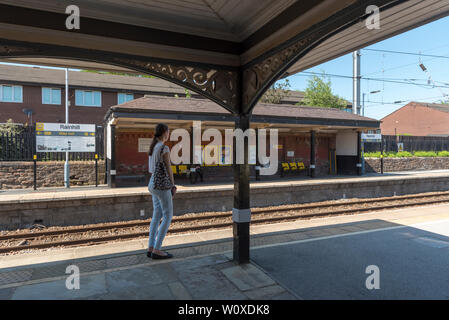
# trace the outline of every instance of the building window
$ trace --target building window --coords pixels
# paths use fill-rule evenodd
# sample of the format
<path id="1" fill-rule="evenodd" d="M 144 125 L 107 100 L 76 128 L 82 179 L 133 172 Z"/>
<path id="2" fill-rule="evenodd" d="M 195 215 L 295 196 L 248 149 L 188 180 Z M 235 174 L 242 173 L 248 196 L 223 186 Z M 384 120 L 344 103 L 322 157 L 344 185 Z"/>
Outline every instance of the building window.
<path id="1" fill-rule="evenodd" d="M 130 101 L 134 99 L 134 95 L 133 94 L 123 93 L 118 93 L 118 104 L 121 104 Z"/>
<path id="2" fill-rule="evenodd" d="M 3 102 L 8 102 L 21 103 L 23 102 L 22 91 L 22 86 L 6 85 L 0 85 L 0 101 Z"/>
<path id="3" fill-rule="evenodd" d="M 88 106 L 101 107 L 101 93 L 102 92 L 98 91 L 97 91 L 75 90 L 75 104 L 78 106 Z"/>
<path id="4" fill-rule="evenodd" d="M 55 88 L 42 88 L 42 104 L 48 104 L 61 105 L 61 89 Z"/>

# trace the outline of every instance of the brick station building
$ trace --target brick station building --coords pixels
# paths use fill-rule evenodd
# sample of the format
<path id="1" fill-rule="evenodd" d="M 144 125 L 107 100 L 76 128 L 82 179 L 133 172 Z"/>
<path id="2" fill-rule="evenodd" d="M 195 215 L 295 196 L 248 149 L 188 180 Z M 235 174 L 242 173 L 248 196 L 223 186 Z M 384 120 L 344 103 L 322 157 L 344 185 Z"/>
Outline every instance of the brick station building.
<path id="1" fill-rule="evenodd" d="M 60 69 L 53 69 L 0 64 L 0 124 L 10 119 L 19 124 L 40 122 L 65 123 L 65 71 Z M 109 107 L 148 95 L 175 97 L 173 96 L 185 97 L 188 93 L 194 98 L 204 98 L 193 92 L 189 93 L 183 88 L 179 86 L 158 78 L 77 71 L 69 71 L 69 123 L 75 123 L 94 124 L 101 125 Z M 303 93 L 298 91 L 290 91 L 288 95 L 282 99 L 282 103 L 294 104 L 303 99 Z M 32 114 L 28 117 L 25 110 L 31 110 Z"/>
<path id="2" fill-rule="evenodd" d="M 440 104 L 416 102 L 411 102 L 381 119 L 381 132 L 385 135 L 400 135 L 423 136 L 449 136 L 449 105 L 445 104 Z"/>
<path id="3" fill-rule="evenodd" d="M 251 120 L 251 128 L 279 129 L 279 136 L 277 148 L 279 162 L 303 162 L 308 170 L 296 173 L 302 175 L 311 175 L 310 165 L 315 163 L 314 175 L 323 176 L 330 174 L 357 174 L 357 165 L 360 161 L 360 132 L 379 128 L 380 121 L 335 109 L 300 106 L 285 104 L 272 104 L 260 103 L 255 107 Z M 143 185 L 147 183 L 148 159 L 148 145 L 153 136 L 156 124 L 162 122 L 167 124 L 171 129 L 184 128 L 192 134 L 193 121 L 201 121 L 202 130 L 209 128 L 219 129 L 222 133 L 222 140 L 224 145 L 224 129 L 234 129 L 235 120 L 234 116 L 213 102 L 203 99 L 147 96 L 110 108 L 105 117 L 105 127 L 107 140 L 105 153 L 108 159 L 108 179 L 111 186 Z M 210 181 L 229 180 L 233 178 L 232 167 L 228 165 L 212 165 L 203 167 L 205 179 Z M 251 175 L 255 177 L 255 166 L 251 166 Z M 202 146 L 207 145 L 211 141 L 202 141 Z M 166 143 L 171 147 L 178 141 Z M 271 139 L 267 137 L 267 151 Z M 275 176 L 279 177 L 281 172 L 280 167 Z M 271 177 L 262 175 L 262 179 Z M 192 156 L 195 150 L 190 150 Z M 114 174 L 109 174 L 111 169 Z"/>

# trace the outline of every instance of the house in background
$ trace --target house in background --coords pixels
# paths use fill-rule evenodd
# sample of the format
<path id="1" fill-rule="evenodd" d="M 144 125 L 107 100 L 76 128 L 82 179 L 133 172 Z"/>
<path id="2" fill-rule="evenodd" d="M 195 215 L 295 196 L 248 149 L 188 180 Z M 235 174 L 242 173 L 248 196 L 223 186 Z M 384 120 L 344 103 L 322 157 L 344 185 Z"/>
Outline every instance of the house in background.
<path id="1" fill-rule="evenodd" d="M 423 136 L 449 136 L 449 105 L 417 102 L 411 102 L 406 105 L 381 119 L 381 131 L 383 135 L 400 135 Z"/>
<path id="2" fill-rule="evenodd" d="M 4 123 L 10 118 L 16 123 L 46 122 L 59 123 L 65 122 L 65 71 L 60 69 L 53 69 L 34 67 L 27 67 L 11 65 L 0 65 L 0 123 Z M 137 76 L 117 75 L 91 72 L 69 71 L 69 123 L 89 123 L 101 125 L 107 111 L 110 107 L 143 97 L 145 95 L 176 97 L 186 97 L 186 89 L 161 79 Z M 289 95 L 282 99 L 281 103 L 294 104 L 303 100 L 303 93 L 298 91 L 290 91 Z M 190 92 L 192 98 L 203 98 L 198 94 Z"/>

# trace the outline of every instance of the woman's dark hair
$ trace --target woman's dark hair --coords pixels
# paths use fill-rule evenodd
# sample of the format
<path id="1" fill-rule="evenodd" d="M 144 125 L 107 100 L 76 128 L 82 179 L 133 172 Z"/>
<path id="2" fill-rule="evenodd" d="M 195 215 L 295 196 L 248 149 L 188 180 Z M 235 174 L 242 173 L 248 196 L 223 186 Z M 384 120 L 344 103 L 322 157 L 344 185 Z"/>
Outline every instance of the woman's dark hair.
<path id="1" fill-rule="evenodd" d="M 167 125 L 163 123 L 159 123 L 156 127 L 154 137 L 150 146 L 149 153 L 150 157 L 152 155 L 153 151 L 154 148 L 156 144 L 160 139 L 164 133 L 168 130 L 168 126 Z"/>

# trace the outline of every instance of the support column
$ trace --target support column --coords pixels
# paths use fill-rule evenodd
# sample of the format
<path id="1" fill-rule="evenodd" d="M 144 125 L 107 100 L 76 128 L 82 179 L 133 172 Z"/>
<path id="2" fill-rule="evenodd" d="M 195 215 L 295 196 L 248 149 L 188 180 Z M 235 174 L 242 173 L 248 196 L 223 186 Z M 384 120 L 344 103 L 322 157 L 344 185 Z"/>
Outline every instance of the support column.
<path id="1" fill-rule="evenodd" d="M 316 144 L 315 131 L 313 130 L 311 130 L 310 141 L 310 177 L 314 178 L 316 176 L 315 172 L 316 160 Z"/>
<path id="2" fill-rule="evenodd" d="M 258 154 L 259 154 L 259 141 L 258 128 L 255 128 L 256 134 L 256 144 L 255 149 L 256 147 L 256 156 L 255 173 L 255 177 L 256 181 L 260 181 L 260 166 Z"/>
<path id="3" fill-rule="evenodd" d="M 233 260 L 239 263 L 249 263 L 250 233 L 250 220 L 251 216 L 250 205 L 250 188 L 249 184 L 250 180 L 250 173 L 248 161 L 248 151 L 249 139 L 244 139 L 244 164 L 236 164 L 236 143 L 234 142 L 233 154 L 234 164 L 234 206 L 232 211 L 233 227 Z M 244 133 L 250 126 L 250 116 L 244 115 L 239 115 L 236 121 L 235 126 L 236 129 L 241 129 Z"/>
<path id="4" fill-rule="evenodd" d="M 110 139 L 110 159 L 109 157 L 107 158 L 108 164 L 109 173 L 108 176 L 108 185 L 111 189 L 116 187 L 116 154 L 115 147 L 116 149 L 115 136 L 115 125 L 111 124 L 110 127 L 110 136 L 107 138 Z"/>
<path id="5" fill-rule="evenodd" d="M 357 132 L 357 175 L 362 175 L 362 155 L 361 138 L 361 132 Z"/>
<path id="6" fill-rule="evenodd" d="M 108 152 L 107 148 L 108 144 L 107 140 L 108 138 L 107 124 L 106 123 L 103 127 L 103 155 L 105 170 L 104 182 L 102 183 L 107 184 L 108 184 L 109 175 L 108 170 L 108 159 L 107 161 L 108 156 Z"/>

